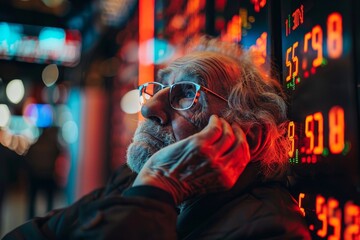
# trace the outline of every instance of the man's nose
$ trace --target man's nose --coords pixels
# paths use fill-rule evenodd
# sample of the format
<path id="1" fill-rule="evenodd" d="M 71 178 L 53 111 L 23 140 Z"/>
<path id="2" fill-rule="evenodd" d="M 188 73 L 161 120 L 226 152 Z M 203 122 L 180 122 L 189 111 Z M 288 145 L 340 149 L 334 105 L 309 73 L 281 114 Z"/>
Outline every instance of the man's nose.
<path id="1" fill-rule="evenodd" d="M 168 123 L 169 119 L 169 112 L 171 109 L 171 107 L 168 100 L 169 89 L 167 88 L 161 90 L 157 93 L 142 106 L 141 110 L 141 114 L 142 114 L 144 118 L 147 118 L 157 122 L 158 123 L 162 125 L 166 125 Z"/>

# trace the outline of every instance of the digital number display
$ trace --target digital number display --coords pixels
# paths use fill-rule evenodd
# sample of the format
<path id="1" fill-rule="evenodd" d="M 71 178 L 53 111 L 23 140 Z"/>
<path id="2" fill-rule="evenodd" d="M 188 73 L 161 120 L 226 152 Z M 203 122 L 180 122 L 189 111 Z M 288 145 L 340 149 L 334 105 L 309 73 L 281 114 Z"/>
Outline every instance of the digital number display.
<path id="1" fill-rule="evenodd" d="M 282 17 L 282 54 L 283 84 L 290 97 L 290 108 L 289 115 L 291 120 L 288 126 L 288 137 L 291 142 L 291 149 L 289 153 L 290 162 L 296 165 L 303 165 L 302 172 L 314 170 L 319 173 L 336 174 L 344 173 L 358 175 L 359 171 L 358 156 L 356 147 L 358 142 L 356 84 L 354 73 L 354 62 L 351 13 L 351 4 L 340 1 L 305 1 L 295 0 L 281 3 Z"/>
<path id="2" fill-rule="evenodd" d="M 326 51 L 329 59 L 336 59 L 341 58 L 343 51 L 343 31 L 342 27 L 343 23 L 342 16 L 339 12 L 331 12 L 326 19 L 326 24 L 324 28 L 318 24 L 312 27 L 309 31 L 304 34 L 302 38 L 294 42 L 293 45 L 286 49 L 285 59 L 286 71 L 288 73 L 286 76 L 286 87 L 294 90 L 296 86 L 300 81 L 301 78 L 308 78 L 310 74 L 315 74 L 316 68 L 322 65 L 326 65 L 328 61 L 324 57 L 324 52 Z M 302 5 L 294 11 L 285 21 L 285 31 L 286 37 L 290 36 L 292 32 L 296 30 L 304 21 L 304 6 Z M 301 62 L 299 62 L 299 54 L 303 57 Z M 299 49 L 299 40 L 303 44 Z M 326 35 L 326 42 L 324 42 L 324 38 Z M 327 34 L 323 34 L 325 30 Z M 302 76 L 298 74 L 302 72 Z M 326 49 L 323 48 L 326 44 Z"/>
<path id="3" fill-rule="evenodd" d="M 355 73 L 355 43 L 353 13 L 353 1 L 327 1 L 293 0 L 281 2 L 282 66 L 282 83 L 289 96 L 289 120 L 287 135 L 291 145 L 288 155 L 292 170 L 292 180 L 293 192 L 298 194 L 298 200 L 300 208 L 308 222 L 310 230 L 314 239 L 360 239 L 360 196 L 358 190 L 360 186 L 359 178 L 360 174 L 358 148 L 358 116 L 357 83 Z"/>
<path id="4" fill-rule="evenodd" d="M 351 200 L 345 199 L 339 199 L 332 196 L 327 196 L 318 193 L 314 194 L 300 193 L 298 199 L 299 206 L 305 218 L 313 220 L 309 223 L 309 228 L 313 235 L 313 239 L 360 239 L 360 206 Z"/>
<path id="5" fill-rule="evenodd" d="M 155 2 L 155 37 L 166 39 L 171 43 L 185 44 L 188 38 L 204 31 L 208 34 L 218 36 L 223 40 L 237 43 L 244 48 L 257 53 L 256 63 L 272 75 L 280 67 L 282 84 L 289 97 L 289 119 L 287 135 L 291 146 L 288 153 L 291 168 L 289 179 L 293 196 L 298 196 L 299 206 L 307 221 L 310 230 L 314 239 L 360 239 L 360 183 L 359 144 L 357 75 L 356 60 L 359 54 L 359 44 L 355 39 L 360 37 L 356 30 L 355 17 L 360 6 L 353 1 L 335 0 L 331 1 L 319 0 L 248 0 L 234 1 L 222 0 L 206 1 L 202 0 L 192 1 L 177 1 L 169 2 L 161 0 Z"/>

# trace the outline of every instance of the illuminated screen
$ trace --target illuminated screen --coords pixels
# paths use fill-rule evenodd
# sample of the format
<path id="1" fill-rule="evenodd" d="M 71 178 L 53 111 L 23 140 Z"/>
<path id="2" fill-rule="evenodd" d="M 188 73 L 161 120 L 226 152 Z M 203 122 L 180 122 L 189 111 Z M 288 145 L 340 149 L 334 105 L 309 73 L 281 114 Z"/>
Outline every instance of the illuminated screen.
<path id="1" fill-rule="evenodd" d="M 256 51 L 258 54 L 255 63 L 264 68 L 269 70 L 270 64 L 269 60 L 270 58 L 270 14 L 268 0 L 253 0 L 231 1 L 215 0 L 215 34 L 220 35 L 222 40 L 226 41 L 239 43 L 243 47 L 252 51 Z"/>
<path id="2" fill-rule="evenodd" d="M 354 38 L 352 14 L 353 2 L 336 0 L 332 1 L 309 1 L 294 0 L 281 2 L 282 62 L 282 82 L 290 98 L 289 103 L 289 116 L 290 120 L 287 133 L 291 143 L 291 148 L 289 152 L 289 160 L 292 166 L 292 179 L 298 195 L 299 204 L 307 218 L 314 239 L 359 239 L 360 235 L 359 186 L 358 126 L 357 85 L 355 74 Z"/>
<path id="3" fill-rule="evenodd" d="M 21 61 L 35 63 L 55 63 L 67 66 L 75 66 L 79 62 L 81 51 L 81 36 L 79 31 L 75 30 L 65 30 L 61 28 L 49 27 L 43 27 L 19 24 L 3 22 L 0 22 L 0 59 Z"/>
<path id="4" fill-rule="evenodd" d="M 352 25 L 351 16 L 351 4 L 345 4 L 339 1 L 326 2 L 326 10 L 321 2 L 317 4 L 313 1 L 294 1 L 282 4 L 282 28 L 283 82 L 291 98 L 289 115 L 292 120 L 288 127 L 288 136 L 292 143 L 292 147 L 289 153 L 290 161 L 294 166 L 303 166 L 302 170 L 310 172 L 315 169 L 317 174 L 334 174 L 351 173 L 357 175 L 359 168 L 357 158 L 357 116 L 356 83 L 354 74 L 353 51 L 353 46 L 351 30 Z"/>

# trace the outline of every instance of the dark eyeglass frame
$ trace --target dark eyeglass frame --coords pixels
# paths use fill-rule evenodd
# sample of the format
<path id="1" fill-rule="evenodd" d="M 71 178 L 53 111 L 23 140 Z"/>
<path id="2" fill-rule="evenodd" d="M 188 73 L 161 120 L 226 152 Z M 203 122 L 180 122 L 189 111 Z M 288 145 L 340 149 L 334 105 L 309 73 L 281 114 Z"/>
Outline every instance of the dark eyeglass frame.
<path id="1" fill-rule="evenodd" d="M 148 82 L 138 86 L 139 94 L 140 99 L 141 99 L 142 95 L 142 89 L 147 86 L 151 84 L 157 85 L 161 87 L 155 94 L 151 96 L 152 95 L 148 94 L 152 97 L 161 90 L 166 88 L 170 88 L 169 101 L 169 102 L 171 106 L 174 110 L 187 110 L 191 108 L 197 101 L 200 95 L 199 92 L 201 90 L 206 93 L 209 93 L 218 98 L 228 103 L 228 100 L 220 95 L 209 89 L 203 86 L 193 82 L 185 81 L 181 81 L 183 82 L 179 82 L 169 85 L 165 85 L 158 82 Z M 175 86 L 181 84 L 191 84 L 195 87 L 196 93 L 192 102 L 188 107 L 182 108 L 178 108 L 173 106 L 171 102 L 171 93 L 174 86 Z M 140 104 L 142 105 L 144 104 L 140 101 Z"/>

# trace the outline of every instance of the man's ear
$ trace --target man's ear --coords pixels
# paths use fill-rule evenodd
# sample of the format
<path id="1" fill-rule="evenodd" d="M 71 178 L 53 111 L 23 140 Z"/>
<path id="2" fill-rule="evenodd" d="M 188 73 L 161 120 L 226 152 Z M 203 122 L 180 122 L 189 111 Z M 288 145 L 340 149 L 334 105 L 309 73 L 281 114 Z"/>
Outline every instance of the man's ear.
<path id="1" fill-rule="evenodd" d="M 246 135 L 247 140 L 249 145 L 250 151 L 251 160 L 256 160 L 258 154 L 260 149 L 261 149 L 261 145 L 262 141 L 263 133 L 262 127 L 260 125 L 256 124 L 251 127 Z"/>

